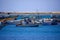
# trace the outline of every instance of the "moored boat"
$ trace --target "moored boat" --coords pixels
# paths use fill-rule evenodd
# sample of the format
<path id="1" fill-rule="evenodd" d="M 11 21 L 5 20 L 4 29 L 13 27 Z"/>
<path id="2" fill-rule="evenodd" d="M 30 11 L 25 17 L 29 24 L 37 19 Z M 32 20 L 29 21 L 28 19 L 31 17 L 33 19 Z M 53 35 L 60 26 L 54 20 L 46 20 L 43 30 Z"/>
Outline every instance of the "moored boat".
<path id="1" fill-rule="evenodd" d="M 15 26 L 18 27 L 38 27 L 40 25 L 38 24 L 30 24 L 22 25 L 19 24 Z"/>

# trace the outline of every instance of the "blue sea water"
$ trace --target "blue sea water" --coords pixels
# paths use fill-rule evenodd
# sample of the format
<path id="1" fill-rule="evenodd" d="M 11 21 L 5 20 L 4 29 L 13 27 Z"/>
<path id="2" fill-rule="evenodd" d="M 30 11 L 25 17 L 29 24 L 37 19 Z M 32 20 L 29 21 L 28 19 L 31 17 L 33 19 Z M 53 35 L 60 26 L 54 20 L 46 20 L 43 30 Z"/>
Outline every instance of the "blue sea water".
<path id="1" fill-rule="evenodd" d="M 17 27 L 14 25 L 8 25 L 3 28 L 2 29 L 1 31 L 0 29 L 0 40 L 60 40 L 60 25 L 39 25 L 39 27 Z"/>

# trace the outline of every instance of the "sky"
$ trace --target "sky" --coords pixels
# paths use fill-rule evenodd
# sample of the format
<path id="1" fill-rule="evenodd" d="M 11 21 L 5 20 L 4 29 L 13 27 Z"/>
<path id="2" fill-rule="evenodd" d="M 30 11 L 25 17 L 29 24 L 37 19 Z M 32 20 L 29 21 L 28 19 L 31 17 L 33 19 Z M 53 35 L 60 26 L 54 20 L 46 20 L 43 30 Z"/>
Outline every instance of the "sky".
<path id="1" fill-rule="evenodd" d="M 0 12 L 37 12 L 35 11 L 44 12 L 49 12 L 56 11 L 54 12 L 59 11 L 60 11 L 60 0 L 0 0 Z"/>

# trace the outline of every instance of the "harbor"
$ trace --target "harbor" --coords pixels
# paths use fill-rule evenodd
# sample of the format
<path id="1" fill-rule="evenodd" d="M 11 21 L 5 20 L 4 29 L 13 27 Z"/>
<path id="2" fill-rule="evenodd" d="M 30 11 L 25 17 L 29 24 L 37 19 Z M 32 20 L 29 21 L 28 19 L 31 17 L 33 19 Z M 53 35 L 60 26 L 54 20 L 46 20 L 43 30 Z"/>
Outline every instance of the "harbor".
<path id="1" fill-rule="evenodd" d="M 18 13 L 16 13 L 17 15 L 8 14 L 7 12 L 6 15 L 9 15 L 9 16 L 5 16 L 5 14 L 0 14 L 0 15 L 4 15 L 4 18 L 0 17 L 0 22 L 3 22 L 3 23 L 0 23 L 0 38 L 1 40 L 59 40 L 60 37 L 60 22 L 59 21 L 60 21 L 60 16 L 59 13 L 58 14 L 56 13 L 54 14 L 49 12 L 50 14 L 48 14 L 46 13 L 46 14 L 44 13 L 42 14 L 42 13 L 35 13 L 36 14 L 32 13 L 31 15 L 30 13 L 26 13 L 26 14 L 18 14 Z M 27 18 L 28 19 L 28 18 L 32 20 L 29 20 L 29 22 L 25 24 L 24 22 L 22 25 L 20 21 L 23 20 L 22 22 L 25 20 L 25 21 L 27 22 L 28 20 L 26 21 L 25 19 Z M 35 24 L 38 24 L 38 25 L 35 25 Z M 1 24 L 3 25 L 2 27 Z M 32 21 L 32 22 L 30 22 L 30 21 Z M 57 19 L 55 20 L 55 19 Z M 58 20 L 56 21 L 56 20 Z M 8 22 L 6 23 L 6 22 Z M 31 24 L 31 23 L 33 23 Z M 57 37 L 57 36 L 59 36 Z M 18 26 L 17 26 L 18 25 Z M 51 38 L 51 39 L 50 39 Z"/>

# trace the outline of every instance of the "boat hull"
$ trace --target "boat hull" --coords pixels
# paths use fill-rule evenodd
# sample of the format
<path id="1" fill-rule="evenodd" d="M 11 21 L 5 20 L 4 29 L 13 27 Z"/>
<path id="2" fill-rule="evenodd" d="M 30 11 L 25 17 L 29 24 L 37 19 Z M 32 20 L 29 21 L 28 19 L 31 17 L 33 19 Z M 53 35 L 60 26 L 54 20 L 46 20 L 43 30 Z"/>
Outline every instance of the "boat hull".
<path id="1" fill-rule="evenodd" d="M 16 27 L 38 27 L 40 25 L 38 24 L 33 24 L 21 25 L 17 24 L 19 25 L 16 25 Z"/>

